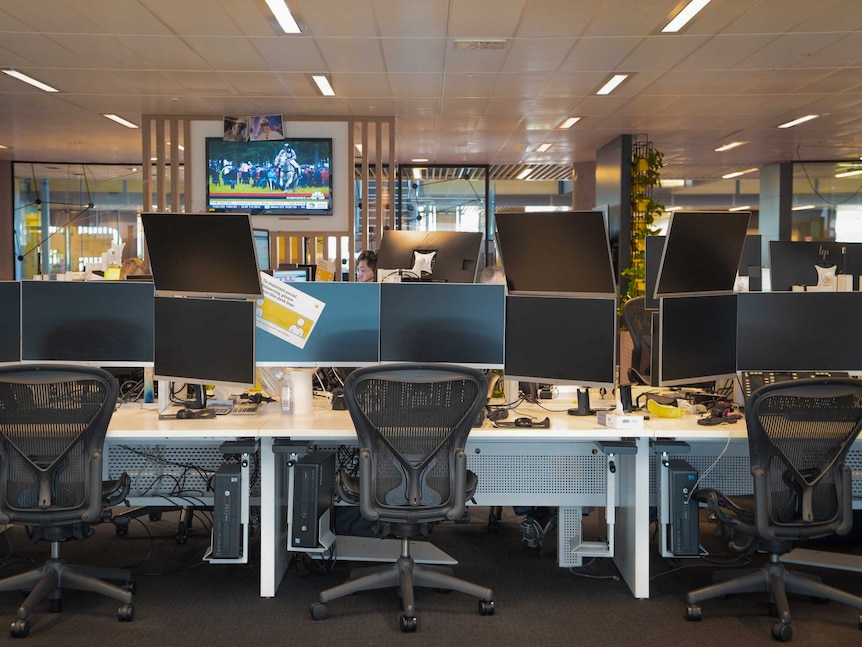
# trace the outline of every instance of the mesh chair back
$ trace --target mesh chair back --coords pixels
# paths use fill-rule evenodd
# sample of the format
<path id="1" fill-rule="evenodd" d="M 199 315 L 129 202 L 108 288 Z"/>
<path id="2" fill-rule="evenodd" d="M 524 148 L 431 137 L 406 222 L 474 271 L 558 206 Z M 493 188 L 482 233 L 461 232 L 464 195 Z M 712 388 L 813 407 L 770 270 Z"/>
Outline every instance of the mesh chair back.
<path id="1" fill-rule="evenodd" d="M 102 449 L 107 429 L 117 398 L 117 382 L 109 373 L 96 367 L 48 366 L 16 366 L 0 368 L 0 523 L 16 523 L 44 527 L 83 521 L 90 522 L 98 520 L 101 514 Z"/>
<path id="2" fill-rule="evenodd" d="M 358 437 L 360 453 L 360 505 L 363 516 L 369 519 L 399 523 L 422 523 L 460 517 L 464 510 L 466 471 L 465 444 L 473 422 L 484 403 L 487 389 L 484 375 L 479 371 L 465 367 L 445 365 L 404 365 L 368 367 L 351 373 L 345 384 L 345 397 Z"/>
<path id="3" fill-rule="evenodd" d="M 851 469 L 845 465 L 846 455 L 860 431 L 862 420 L 862 381 L 843 378 L 825 378 L 771 384 L 753 393 L 746 409 L 752 473 L 755 478 L 755 497 L 758 534 L 765 539 L 803 539 L 849 532 L 852 522 Z"/>

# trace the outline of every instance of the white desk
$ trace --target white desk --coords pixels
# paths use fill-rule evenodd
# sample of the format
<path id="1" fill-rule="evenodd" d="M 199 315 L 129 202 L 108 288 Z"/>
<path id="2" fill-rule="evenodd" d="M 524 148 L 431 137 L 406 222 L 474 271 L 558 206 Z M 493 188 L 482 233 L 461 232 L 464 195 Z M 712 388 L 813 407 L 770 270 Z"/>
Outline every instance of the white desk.
<path id="1" fill-rule="evenodd" d="M 615 560 L 635 597 L 648 597 L 649 490 L 636 484 L 647 482 L 649 471 L 648 431 L 642 430 L 621 431 L 598 426 L 595 417 L 577 417 L 519 406 L 518 415 L 530 414 L 551 419 L 551 428 L 492 428 L 486 420 L 485 427 L 472 430 L 467 445 L 468 467 L 477 474 L 479 483 L 475 499 L 479 505 L 542 505 L 578 508 L 576 523 L 580 522 L 579 506 L 605 506 L 606 460 L 595 441 L 629 439 L 635 441 L 639 453 L 615 456 L 618 477 Z M 271 416 L 260 426 L 261 456 L 261 596 L 274 596 L 288 563 L 286 510 L 287 472 L 283 455 L 272 452 L 274 440 L 287 438 L 299 445 L 310 443 L 324 448 L 355 444 L 355 433 L 346 411 L 330 411 L 323 402 L 317 403 L 313 415 Z"/>

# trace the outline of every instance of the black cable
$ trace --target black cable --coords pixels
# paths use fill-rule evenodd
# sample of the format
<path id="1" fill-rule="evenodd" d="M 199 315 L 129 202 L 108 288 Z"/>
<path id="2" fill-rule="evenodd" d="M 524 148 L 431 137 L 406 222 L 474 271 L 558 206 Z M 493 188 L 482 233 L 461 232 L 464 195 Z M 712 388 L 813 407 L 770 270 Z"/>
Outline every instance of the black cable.
<path id="1" fill-rule="evenodd" d="M 67 227 L 78 218 L 95 206 L 91 201 L 82 209 L 65 223 L 63 225 L 56 227 L 55 231 L 44 238 L 30 249 L 23 253 L 18 255 L 17 259 L 19 262 L 24 260 L 24 258 L 33 252 L 41 248 L 44 243 L 45 243 L 56 234 Z"/>

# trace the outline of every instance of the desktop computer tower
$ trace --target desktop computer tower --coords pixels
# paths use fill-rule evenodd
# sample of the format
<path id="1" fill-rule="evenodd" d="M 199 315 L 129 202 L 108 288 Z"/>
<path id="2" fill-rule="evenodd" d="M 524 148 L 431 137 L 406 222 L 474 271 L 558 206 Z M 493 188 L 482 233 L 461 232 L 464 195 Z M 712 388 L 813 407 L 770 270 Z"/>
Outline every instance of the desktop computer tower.
<path id="1" fill-rule="evenodd" d="M 294 548 L 318 548 L 320 540 L 320 521 L 332 505 L 335 477 L 335 453 L 330 451 L 313 451 L 298 459 L 293 468 L 293 508 L 290 535 L 290 545 Z M 331 520 L 331 515 L 325 515 Z"/>
<path id="2" fill-rule="evenodd" d="M 669 461 L 668 469 L 669 473 L 668 477 L 669 486 L 668 499 L 669 510 L 668 543 L 670 551 L 674 556 L 699 556 L 699 518 L 697 502 L 690 499 L 692 491 L 697 481 L 698 475 L 696 471 L 690 464 L 683 460 L 674 459 Z"/>
<path id="3" fill-rule="evenodd" d="M 212 552 L 212 557 L 216 559 L 237 559 L 242 556 L 241 489 L 241 465 L 234 463 L 224 463 L 217 471 L 213 479 L 214 501 Z"/>

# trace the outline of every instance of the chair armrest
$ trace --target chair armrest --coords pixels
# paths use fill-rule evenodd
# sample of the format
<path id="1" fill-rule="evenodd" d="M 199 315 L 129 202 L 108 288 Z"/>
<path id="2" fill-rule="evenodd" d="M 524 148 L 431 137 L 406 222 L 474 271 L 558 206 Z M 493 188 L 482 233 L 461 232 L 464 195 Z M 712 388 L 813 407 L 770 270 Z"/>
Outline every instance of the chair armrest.
<path id="1" fill-rule="evenodd" d="M 114 506 L 119 504 L 125 500 L 130 492 L 131 480 L 127 473 L 123 472 L 121 476 L 116 480 L 112 481 L 102 481 L 102 499 L 105 506 Z"/>

